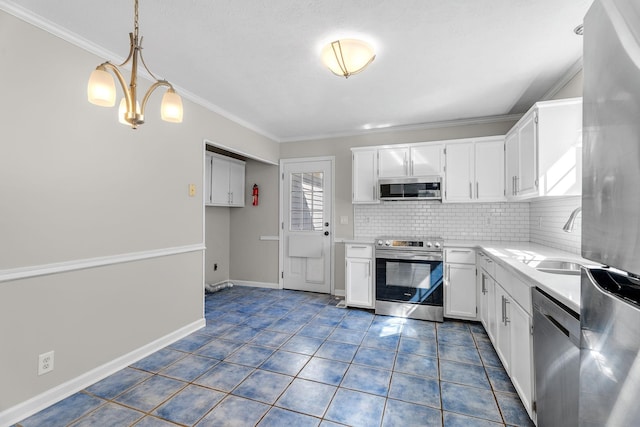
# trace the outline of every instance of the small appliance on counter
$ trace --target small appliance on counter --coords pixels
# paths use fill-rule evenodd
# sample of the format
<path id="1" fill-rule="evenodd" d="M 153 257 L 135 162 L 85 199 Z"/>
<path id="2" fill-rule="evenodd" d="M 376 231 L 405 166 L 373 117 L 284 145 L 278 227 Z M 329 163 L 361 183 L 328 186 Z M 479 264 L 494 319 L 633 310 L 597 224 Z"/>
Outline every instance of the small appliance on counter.
<path id="1" fill-rule="evenodd" d="M 380 237 L 375 240 L 376 296 L 375 313 L 378 314 L 443 322 L 443 307 L 443 258 L 442 239 L 437 237 L 420 237 L 404 238 Z"/>
<path id="2" fill-rule="evenodd" d="M 583 269 L 581 277 L 581 319 L 579 426 L 631 426 L 640 424 L 640 246 L 640 2 L 628 0 L 595 0 L 584 20 L 584 102 L 582 228 L 582 256 L 608 267 L 596 269 Z"/>

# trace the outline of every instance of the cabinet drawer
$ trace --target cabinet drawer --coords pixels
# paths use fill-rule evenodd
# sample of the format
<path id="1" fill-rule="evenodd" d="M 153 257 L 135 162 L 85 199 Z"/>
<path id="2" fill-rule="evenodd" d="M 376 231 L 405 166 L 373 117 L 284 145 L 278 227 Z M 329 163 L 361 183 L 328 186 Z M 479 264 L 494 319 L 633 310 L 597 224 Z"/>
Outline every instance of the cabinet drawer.
<path id="1" fill-rule="evenodd" d="M 477 256 L 477 266 L 485 271 L 487 274 L 493 278 L 495 278 L 495 269 L 496 263 L 490 258 L 482 252 L 479 252 Z"/>
<path id="2" fill-rule="evenodd" d="M 530 315 L 532 314 L 531 305 L 531 288 L 526 283 L 507 271 L 504 267 L 497 265 L 496 270 L 496 280 L 512 298 L 516 302 Z"/>
<path id="3" fill-rule="evenodd" d="M 475 250 L 468 248 L 446 248 L 445 251 L 445 259 L 447 263 L 472 264 L 476 264 Z"/>
<path id="4" fill-rule="evenodd" d="M 347 258 L 364 258 L 371 259 L 373 256 L 373 246 L 364 244 L 346 244 L 345 254 Z"/>

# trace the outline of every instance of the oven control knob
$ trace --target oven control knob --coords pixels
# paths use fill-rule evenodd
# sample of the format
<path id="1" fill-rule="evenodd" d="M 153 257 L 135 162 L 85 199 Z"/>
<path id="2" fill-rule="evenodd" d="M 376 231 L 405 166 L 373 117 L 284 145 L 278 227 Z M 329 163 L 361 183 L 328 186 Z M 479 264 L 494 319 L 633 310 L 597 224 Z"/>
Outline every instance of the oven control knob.
<path id="1" fill-rule="evenodd" d="M 388 240 L 384 242 L 385 246 L 391 246 L 391 241 Z"/>
<path id="2" fill-rule="evenodd" d="M 436 242 L 434 246 L 436 247 L 434 248 L 440 248 L 441 246 L 442 245 L 438 242 Z"/>
<path id="3" fill-rule="evenodd" d="M 378 240 L 377 243 L 378 246 L 382 246 L 383 245 L 383 241 L 382 240 Z"/>
<path id="4" fill-rule="evenodd" d="M 432 247 L 432 243 L 431 242 L 427 242 L 426 245 L 427 248 L 431 248 Z"/>

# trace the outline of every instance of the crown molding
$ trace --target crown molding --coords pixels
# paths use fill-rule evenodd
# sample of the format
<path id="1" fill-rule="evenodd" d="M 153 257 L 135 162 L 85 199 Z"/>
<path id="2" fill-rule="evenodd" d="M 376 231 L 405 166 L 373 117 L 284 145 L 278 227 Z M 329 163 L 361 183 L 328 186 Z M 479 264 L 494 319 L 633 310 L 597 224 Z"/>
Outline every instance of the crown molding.
<path id="1" fill-rule="evenodd" d="M 416 131 L 440 128 L 484 124 L 498 123 L 508 121 L 516 121 L 520 119 L 523 114 L 512 114 L 508 115 L 491 116 L 465 119 L 459 119 L 435 122 L 394 126 L 376 129 L 352 131 L 336 133 L 319 134 L 301 137 L 284 138 L 278 141 L 282 143 L 295 142 L 309 142 L 324 139 L 328 139 L 366 135 L 382 133 Z"/>

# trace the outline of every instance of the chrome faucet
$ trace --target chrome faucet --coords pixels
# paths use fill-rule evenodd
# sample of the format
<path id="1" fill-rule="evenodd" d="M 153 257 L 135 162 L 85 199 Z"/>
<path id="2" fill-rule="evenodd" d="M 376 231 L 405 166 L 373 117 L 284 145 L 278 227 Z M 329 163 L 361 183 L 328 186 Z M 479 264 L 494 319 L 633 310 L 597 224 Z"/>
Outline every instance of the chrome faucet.
<path id="1" fill-rule="evenodd" d="M 566 232 L 568 233 L 573 231 L 575 221 L 578 215 L 581 212 L 582 208 L 578 207 L 574 210 L 573 210 L 569 217 L 569 218 L 565 224 L 562 229 Z"/>

